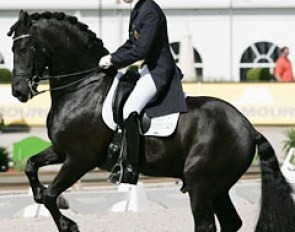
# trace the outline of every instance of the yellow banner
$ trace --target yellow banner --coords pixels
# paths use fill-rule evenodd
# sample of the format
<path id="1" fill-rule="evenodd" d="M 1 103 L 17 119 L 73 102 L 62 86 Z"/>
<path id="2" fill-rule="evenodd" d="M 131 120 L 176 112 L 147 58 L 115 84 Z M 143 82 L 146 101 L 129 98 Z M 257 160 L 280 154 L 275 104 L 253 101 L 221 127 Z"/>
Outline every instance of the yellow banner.
<path id="1" fill-rule="evenodd" d="M 229 102 L 237 108 L 254 124 L 267 125 L 291 125 L 295 124 L 295 83 L 230 83 L 226 84 L 220 83 L 205 84 L 199 83 L 184 83 L 183 86 L 187 95 L 194 96 L 211 96 L 219 98 Z M 21 103 L 11 95 L 11 85 L 0 85 L 0 114 L 3 115 L 6 125 L 17 122 L 23 121 L 29 125 L 40 125 L 42 126 L 46 124 L 46 119 L 51 103 L 50 97 L 49 93 L 42 94 L 25 103 Z M 39 91 L 49 88 L 47 85 L 42 85 L 38 87 Z"/>
<path id="2" fill-rule="evenodd" d="M 11 91 L 11 85 L 0 85 L 0 114 L 2 114 L 4 119 L 5 125 L 8 125 L 12 123 L 17 123 L 21 122 L 30 125 L 38 125 L 42 126 L 46 124 L 46 120 L 47 116 L 51 103 L 49 93 L 45 93 L 33 98 L 26 103 L 21 103 L 16 98 L 12 96 Z M 48 89 L 48 85 L 40 85 L 38 88 L 39 91 L 43 90 Z"/>
<path id="3" fill-rule="evenodd" d="M 237 108 L 254 124 L 267 125 L 290 125 L 295 124 L 295 83 L 233 83 L 225 84 L 221 83 L 211 84 L 194 83 L 192 84 L 183 84 L 184 90 L 188 95 L 195 96 L 211 96 L 219 98 L 229 102 Z"/>

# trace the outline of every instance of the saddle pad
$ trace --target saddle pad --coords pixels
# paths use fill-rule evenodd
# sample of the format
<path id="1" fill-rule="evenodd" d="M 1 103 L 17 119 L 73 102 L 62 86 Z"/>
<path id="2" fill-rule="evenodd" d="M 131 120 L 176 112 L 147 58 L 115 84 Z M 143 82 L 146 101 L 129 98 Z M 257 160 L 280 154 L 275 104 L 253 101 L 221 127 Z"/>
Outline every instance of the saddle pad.
<path id="1" fill-rule="evenodd" d="M 174 114 L 164 115 L 166 116 L 156 117 L 151 119 L 151 125 L 149 129 L 144 135 L 147 136 L 152 136 L 165 137 L 169 136 L 175 131 L 177 124 L 179 116 L 179 113 L 172 113 Z"/>
<path id="2" fill-rule="evenodd" d="M 164 115 L 166 116 L 156 117 L 151 119 L 151 125 L 147 132 L 143 135 L 148 136 L 166 137 L 170 135 L 175 131 L 177 124 L 179 116 L 179 113 L 172 113 L 174 114 Z M 104 102 L 102 110 L 102 117 L 105 124 L 111 129 L 115 131 L 117 128 L 117 124 L 114 122 L 112 108 L 112 103 L 114 94 L 119 81 L 118 79 L 114 78 L 113 84 L 112 85 Z"/>

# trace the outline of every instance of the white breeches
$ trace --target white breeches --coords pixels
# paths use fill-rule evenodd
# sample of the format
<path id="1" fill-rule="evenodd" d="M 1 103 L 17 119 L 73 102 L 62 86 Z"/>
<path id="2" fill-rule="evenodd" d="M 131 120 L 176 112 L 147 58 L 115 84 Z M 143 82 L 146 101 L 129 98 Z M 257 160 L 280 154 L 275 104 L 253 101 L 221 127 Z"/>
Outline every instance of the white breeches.
<path id="1" fill-rule="evenodd" d="M 136 112 L 140 114 L 144 107 L 156 96 L 157 92 L 156 86 L 151 75 L 147 66 L 145 64 L 141 70 L 139 70 L 140 76 L 139 80 L 138 80 L 134 89 L 129 96 L 124 106 L 123 110 L 123 114 L 124 120 L 128 118 L 128 117 L 132 112 Z"/>

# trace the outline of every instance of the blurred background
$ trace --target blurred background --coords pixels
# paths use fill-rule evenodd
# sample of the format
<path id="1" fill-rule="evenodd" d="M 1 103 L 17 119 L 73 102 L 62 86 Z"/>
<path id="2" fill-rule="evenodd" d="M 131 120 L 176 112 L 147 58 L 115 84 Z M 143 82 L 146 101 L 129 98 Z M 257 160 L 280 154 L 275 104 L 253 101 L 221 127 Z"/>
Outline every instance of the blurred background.
<path id="1" fill-rule="evenodd" d="M 294 181 L 295 159 L 295 104 L 295 81 L 282 82 L 275 79 L 275 71 L 282 47 L 288 47 L 290 52 L 288 57 L 291 65 L 295 66 L 295 0 L 155 0 L 162 8 L 167 16 L 169 37 L 174 58 L 184 73 L 183 88 L 188 96 L 214 96 L 229 102 L 239 109 L 269 140 L 273 146 L 282 165 L 287 159 L 289 172 Z M 51 104 L 49 93 L 44 93 L 24 104 L 12 97 L 10 84 L 13 66 L 12 39 L 6 35 L 10 28 L 16 21 L 21 9 L 29 12 L 60 11 L 76 16 L 78 20 L 86 24 L 103 41 L 104 45 L 110 52 L 114 52 L 128 37 L 128 29 L 130 6 L 121 0 L 52 0 L 48 1 L 32 0 L 1 0 L 0 5 L 0 223 L 1 231 L 40 231 L 40 227 L 48 231 L 56 231 L 51 220 L 29 221 L 31 217 L 48 216 L 47 212 L 39 205 L 34 204 L 24 170 L 27 159 L 50 145 L 46 127 L 46 118 Z M 129 231 L 130 213 L 125 221 L 121 216 L 108 215 L 114 217 L 105 223 L 102 216 L 100 227 L 92 225 L 94 221 L 100 222 L 98 217 L 84 218 L 85 214 L 94 214 L 100 212 L 109 212 L 121 199 L 128 199 L 129 193 L 116 192 L 111 184 L 112 192 L 105 190 L 108 174 L 99 170 L 93 170 L 84 177 L 65 194 L 71 202 L 71 212 L 76 218 L 80 214 L 80 223 L 90 228 L 82 231 L 95 231 L 103 225 L 118 223 L 119 229 L 101 229 L 101 231 Z M 167 231 L 192 231 L 193 226 L 192 221 L 185 221 L 191 217 L 187 195 L 180 195 L 181 183 L 174 179 L 141 177 L 140 181 L 145 182 L 147 197 L 151 207 L 150 215 L 154 215 L 155 209 L 164 209 L 163 216 L 172 212 L 172 219 L 167 220 L 171 226 Z M 234 200 L 248 219 L 244 225 L 248 226 L 255 222 L 249 212 L 258 212 L 255 207 L 259 202 L 260 180 L 258 162 L 255 157 L 251 167 L 234 190 Z M 53 179 L 60 167 L 58 165 L 40 169 L 39 175 L 42 183 L 47 184 Z M 142 229 L 142 220 L 150 217 L 139 215 L 140 219 L 133 219 L 141 224 L 137 227 Z M 180 221 L 184 221 L 189 227 L 176 228 Z M 163 228 L 163 218 L 156 215 L 160 222 L 158 228 Z M 48 89 L 47 84 L 41 84 L 39 90 Z M 120 227 L 124 221 L 127 225 L 125 230 Z M 170 211 L 176 209 L 185 209 L 185 214 L 181 211 Z M 253 229 L 245 228 L 240 231 L 252 231 Z M 185 219 L 179 219 L 179 215 L 185 215 Z M 19 221 L 24 217 L 29 219 Z M 161 231 L 156 229 L 149 231 Z"/>
<path id="2" fill-rule="evenodd" d="M 173 55 L 184 74 L 183 86 L 187 95 L 196 96 L 204 95 L 218 97 L 230 102 L 246 115 L 256 128 L 266 135 L 274 147 L 281 163 L 290 148 L 295 145 L 295 132 L 293 128 L 295 121 L 295 98 L 294 94 L 295 82 L 278 82 L 274 77 L 274 71 L 281 47 L 287 46 L 290 50 L 289 58 L 292 65 L 295 61 L 295 0 L 155 0 L 162 8 L 166 14 L 168 23 L 168 29 Z M 9 185 L 9 180 L 7 176 L 23 171 L 27 158 L 50 145 L 45 126 L 46 118 L 50 105 L 50 99 L 48 94 L 40 95 L 26 104 L 22 104 L 12 97 L 10 84 L 13 65 L 12 39 L 6 35 L 10 28 L 17 19 L 20 9 L 26 10 L 30 13 L 48 11 L 62 11 L 67 14 L 76 16 L 79 20 L 84 23 L 103 40 L 105 46 L 110 52 L 114 51 L 127 39 L 130 7 L 121 0 L 53 0 L 49 1 L 31 0 L 0 1 L 0 136 L 0 171 L 5 172 L 0 180 L 0 186 Z M 26 180 L 18 177 L 21 183 L 26 185 Z M 40 89 L 47 89 L 47 85 L 41 85 Z"/>

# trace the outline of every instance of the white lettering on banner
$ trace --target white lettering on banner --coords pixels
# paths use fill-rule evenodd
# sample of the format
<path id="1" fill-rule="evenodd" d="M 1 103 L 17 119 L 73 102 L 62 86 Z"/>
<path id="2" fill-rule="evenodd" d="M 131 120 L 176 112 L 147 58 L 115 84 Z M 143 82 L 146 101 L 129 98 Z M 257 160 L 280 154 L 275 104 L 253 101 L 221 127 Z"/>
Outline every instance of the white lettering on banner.
<path id="1" fill-rule="evenodd" d="M 245 106 L 240 108 L 243 114 L 250 118 L 255 117 L 255 118 L 260 117 L 277 117 L 277 118 L 281 117 L 293 119 L 294 119 L 295 122 L 295 107 L 283 107 L 279 108 L 275 107 L 262 106 L 256 107 L 258 106 L 252 107 L 247 107 Z"/>
<path id="2" fill-rule="evenodd" d="M 48 110 L 43 108 L 27 108 L 9 107 L 1 107 L 0 109 L 0 113 L 2 113 L 5 119 L 6 117 L 11 118 L 24 118 L 28 117 L 33 118 L 41 118 L 39 117 L 46 119 L 48 112 Z"/>
<path id="3" fill-rule="evenodd" d="M 235 101 L 232 103 L 235 105 L 255 104 L 261 103 L 262 104 L 270 104 L 270 105 L 274 103 L 274 100 L 271 92 L 268 88 L 264 87 L 246 87 L 241 94 L 239 98 Z"/>

